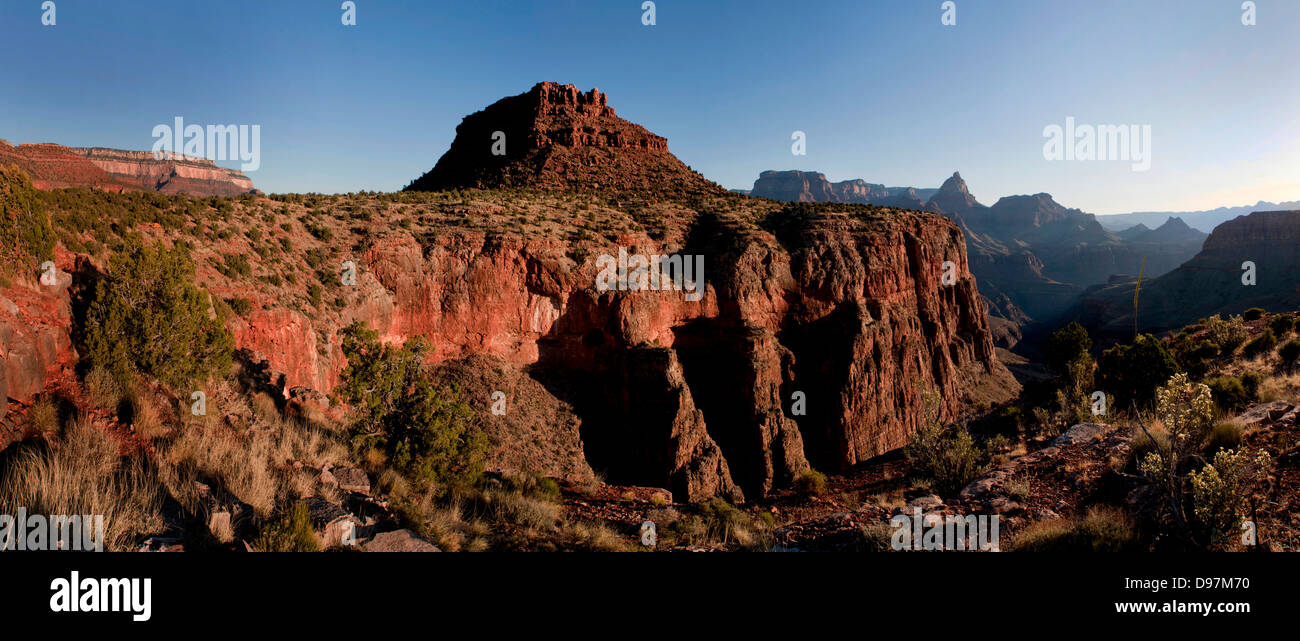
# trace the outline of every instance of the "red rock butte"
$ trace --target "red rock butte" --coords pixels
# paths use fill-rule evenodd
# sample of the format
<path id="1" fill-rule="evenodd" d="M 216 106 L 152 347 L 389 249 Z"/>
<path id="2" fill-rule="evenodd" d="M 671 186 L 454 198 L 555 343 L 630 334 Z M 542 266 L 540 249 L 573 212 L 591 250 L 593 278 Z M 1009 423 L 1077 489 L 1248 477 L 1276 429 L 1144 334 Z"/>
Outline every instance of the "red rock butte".
<path id="1" fill-rule="evenodd" d="M 503 188 L 534 187 L 552 190 L 643 190 L 714 191 L 722 189 L 695 172 L 670 153 L 666 139 L 619 117 L 613 107 L 608 106 L 606 95 L 594 88 L 585 93 L 574 86 L 542 81 L 526 93 L 502 99 L 462 120 L 452 145 L 431 170 L 410 184 L 408 190 L 431 191 L 461 188 Z M 500 134 L 504 134 L 504 154 Z"/>

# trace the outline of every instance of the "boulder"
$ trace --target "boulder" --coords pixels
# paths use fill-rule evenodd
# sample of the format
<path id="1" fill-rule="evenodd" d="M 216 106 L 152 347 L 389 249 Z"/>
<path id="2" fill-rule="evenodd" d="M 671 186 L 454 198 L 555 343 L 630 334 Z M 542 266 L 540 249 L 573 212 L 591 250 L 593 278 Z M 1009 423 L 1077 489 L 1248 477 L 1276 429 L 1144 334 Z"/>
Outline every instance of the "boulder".
<path id="1" fill-rule="evenodd" d="M 436 545 L 420 537 L 414 531 L 407 529 L 380 533 L 364 545 L 363 550 L 367 552 L 437 552 L 441 551 Z"/>

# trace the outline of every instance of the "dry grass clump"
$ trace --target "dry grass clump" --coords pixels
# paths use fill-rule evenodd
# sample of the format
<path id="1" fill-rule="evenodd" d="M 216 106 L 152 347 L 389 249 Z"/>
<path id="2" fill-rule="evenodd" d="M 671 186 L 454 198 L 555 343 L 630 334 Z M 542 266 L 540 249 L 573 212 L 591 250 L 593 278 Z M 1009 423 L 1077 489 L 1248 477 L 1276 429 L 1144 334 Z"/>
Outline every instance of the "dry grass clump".
<path id="1" fill-rule="evenodd" d="M 1008 551 L 1035 552 L 1116 552 L 1137 551 L 1140 544 L 1131 519 L 1119 509 L 1108 507 L 1094 507 L 1089 509 L 1085 517 L 1077 520 L 1057 519 L 1035 522 L 1018 534 L 1008 547 Z"/>
<path id="2" fill-rule="evenodd" d="M 348 451 L 328 427 L 296 418 L 286 419 L 271 411 L 275 404 L 268 398 L 260 402 L 254 397 L 255 422 L 242 434 L 223 425 L 191 425 L 162 450 L 162 460 L 176 472 L 175 483 L 167 483 L 178 498 L 186 495 L 183 481 L 202 479 L 215 481 L 240 500 L 250 505 L 261 518 L 270 516 L 278 503 L 319 494 L 315 472 L 327 465 L 339 465 L 348 463 Z M 196 510 L 198 505 L 185 505 Z"/>
<path id="3" fill-rule="evenodd" d="M 0 512 L 14 515 L 21 506 L 30 514 L 61 515 L 102 515 L 104 524 L 104 546 L 106 550 L 121 551 L 131 549 L 140 538 L 163 531 L 164 525 L 161 509 L 164 494 L 155 474 L 144 459 L 138 456 L 120 457 L 118 444 L 86 416 L 78 416 L 67 425 L 61 436 L 48 443 L 30 443 L 17 446 L 5 453 L 0 469 Z"/>

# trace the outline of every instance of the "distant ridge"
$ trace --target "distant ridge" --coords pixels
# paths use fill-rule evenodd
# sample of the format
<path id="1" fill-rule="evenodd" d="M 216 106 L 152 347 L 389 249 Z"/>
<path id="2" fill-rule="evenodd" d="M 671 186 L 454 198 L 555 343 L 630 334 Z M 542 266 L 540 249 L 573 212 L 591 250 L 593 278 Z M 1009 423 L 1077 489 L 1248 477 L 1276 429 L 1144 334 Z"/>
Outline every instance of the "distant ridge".
<path id="1" fill-rule="evenodd" d="M 30 175 L 35 186 L 42 189 L 85 188 L 114 192 L 133 191 L 184 194 L 199 196 L 231 196 L 256 192 L 253 182 L 240 171 L 218 167 L 213 161 L 201 158 L 181 157 L 156 161 L 150 151 L 130 151 L 102 148 L 78 148 L 49 143 L 13 145 L 0 139 L 0 164 L 16 165 Z"/>

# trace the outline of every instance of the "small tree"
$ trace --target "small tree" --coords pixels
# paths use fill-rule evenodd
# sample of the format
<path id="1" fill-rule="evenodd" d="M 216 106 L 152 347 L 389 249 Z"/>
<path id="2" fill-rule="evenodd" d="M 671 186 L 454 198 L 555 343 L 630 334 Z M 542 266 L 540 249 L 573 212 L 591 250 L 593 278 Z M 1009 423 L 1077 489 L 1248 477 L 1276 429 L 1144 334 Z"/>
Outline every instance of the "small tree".
<path id="1" fill-rule="evenodd" d="M 124 249 L 110 258 L 108 275 L 96 285 L 94 298 L 87 312 L 85 339 L 91 363 L 108 369 L 122 381 L 134 370 L 159 380 L 179 390 L 210 375 L 224 373 L 232 359 L 233 339 L 220 320 L 210 314 L 210 296 L 193 283 L 194 267 L 186 245 L 178 243 L 172 248 L 143 245 L 138 236 L 129 236 Z"/>
<path id="2" fill-rule="evenodd" d="M 375 449 L 383 452 L 394 466 L 418 484 L 425 486 L 448 486 L 472 481 L 480 474 L 487 446 L 486 436 L 473 425 L 473 411 L 460 399 L 458 389 L 440 389 L 424 369 L 424 362 L 431 349 L 421 337 L 412 338 L 400 347 L 379 344 L 378 333 L 357 322 L 344 330 L 342 349 L 348 361 L 335 394 L 354 407 L 355 417 L 350 430 L 354 447 L 360 451 Z"/>
<path id="3" fill-rule="evenodd" d="M 1061 375 L 1069 375 L 1069 365 L 1087 357 L 1092 346 L 1092 342 L 1085 328 L 1077 322 L 1073 322 L 1052 334 L 1044 347 L 1045 362 Z"/>

